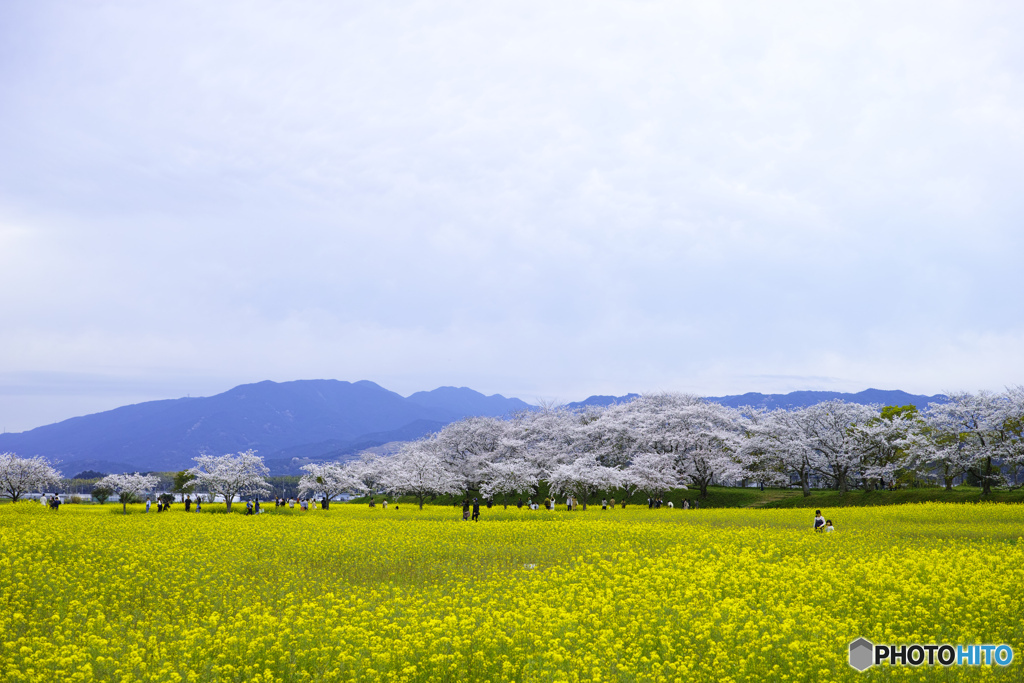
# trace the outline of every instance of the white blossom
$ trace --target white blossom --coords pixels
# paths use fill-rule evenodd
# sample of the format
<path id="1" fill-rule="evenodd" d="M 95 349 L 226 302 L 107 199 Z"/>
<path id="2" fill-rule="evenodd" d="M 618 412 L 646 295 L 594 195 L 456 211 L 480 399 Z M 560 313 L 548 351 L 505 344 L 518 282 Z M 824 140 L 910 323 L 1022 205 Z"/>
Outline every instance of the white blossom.
<path id="1" fill-rule="evenodd" d="M 55 469 L 41 456 L 36 456 L 28 458 L 19 457 L 15 453 L 8 452 L 0 454 L 0 496 L 9 497 L 16 503 L 22 495 L 31 491 L 41 491 L 46 485 L 58 483 L 61 477 L 61 473 Z"/>
<path id="2" fill-rule="evenodd" d="M 462 478 L 448 467 L 440 455 L 442 448 L 435 436 L 404 444 L 397 454 L 386 458 L 387 466 L 383 471 L 382 484 L 386 490 L 396 493 L 416 496 L 421 510 L 427 496 L 459 493 L 462 489 L 464 482 Z"/>
<path id="3" fill-rule="evenodd" d="M 230 512 L 234 496 L 243 496 L 270 492 L 265 477 L 270 474 L 261 457 L 257 456 L 253 450 L 248 451 L 220 456 L 201 455 L 193 459 L 197 465 L 188 471 L 195 475 L 197 485 L 204 488 L 213 496 L 221 495 L 225 499 L 227 511 Z"/>
<path id="4" fill-rule="evenodd" d="M 125 512 L 127 503 L 144 492 L 151 490 L 158 484 L 159 480 L 156 476 L 135 474 L 114 474 L 108 475 L 97 482 L 96 486 L 109 488 L 117 494 Z"/>
<path id="5" fill-rule="evenodd" d="M 360 477 L 361 473 L 348 463 L 330 462 L 305 464 L 300 469 L 307 473 L 300 478 L 299 485 L 300 491 L 311 493 L 318 497 L 325 496 L 330 500 L 343 493 L 362 493 L 368 490 L 367 486 L 363 483 Z"/>

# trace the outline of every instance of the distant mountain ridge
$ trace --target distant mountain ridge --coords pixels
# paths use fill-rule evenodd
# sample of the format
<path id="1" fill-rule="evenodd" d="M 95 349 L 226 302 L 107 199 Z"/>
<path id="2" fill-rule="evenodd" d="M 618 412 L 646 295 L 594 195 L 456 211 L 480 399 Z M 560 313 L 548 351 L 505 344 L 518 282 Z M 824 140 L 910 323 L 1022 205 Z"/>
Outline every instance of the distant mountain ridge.
<path id="1" fill-rule="evenodd" d="M 467 388 L 444 387 L 405 398 L 370 381 L 301 380 L 279 383 L 269 381 L 242 385 L 215 396 L 152 401 L 71 419 L 24 432 L 0 434 L 0 450 L 59 459 L 63 470 L 95 469 L 108 471 L 145 470 L 175 470 L 192 466 L 192 458 L 203 452 L 219 454 L 255 448 L 277 472 L 294 470 L 285 464 L 292 458 L 342 457 L 390 441 L 415 439 L 469 415 L 499 416 L 533 407 L 519 399 L 485 395 Z"/>
<path id="2" fill-rule="evenodd" d="M 822 391 L 795 391 L 788 394 L 764 394 L 753 392 L 744 394 L 719 397 L 707 397 L 707 400 L 734 407 L 750 406 L 771 409 L 781 408 L 790 409 L 805 407 L 829 400 L 838 400 L 866 405 L 914 405 L 920 410 L 926 409 L 929 403 L 941 403 L 947 400 L 946 396 L 941 394 L 932 396 L 910 394 L 900 390 L 881 390 L 870 388 L 861 392 L 853 393 Z"/>
<path id="3" fill-rule="evenodd" d="M 318 460 L 351 458 L 363 450 L 419 438 L 467 416 L 500 417 L 537 408 L 519 399 L 485 395 L 465 387 L 442 387 L 404 397 L 369 381 L 299 380 L 280 383 L 270 381 L 241 385 L 215 396 L 151 401 L 75 418 L 20 433 L 0 434 L 0 452 L 13 451 L 25 456 L 42 455 L 57 461 L 66 474 L 88 469 L 107 472 L 180 470 L 192 466 L 192 458 L 201 453 L 222 454 L 255 448 L 275 474 L 296 474 L 302 464 Z M 870 389 L 857 393 L 806 391 L 768 395 L 757 393 L 707 398 L 725 405 L 792 409 L 834 399 L 867 404 L 914 405 L 923 408 L 946 397 L 913 395 L 905 392 Z M 640 395 L 631 393 L 620 397 L 597 395 L 564 406 L 572 409 L 626 402 Z"/>
<path id="4" fill-rule="evenodd" d="M 928 404 L 945 402 L 947 397 L 941 394 L 932 396 L 910 394 L 900 390 L 888 390 L 868 389 L 857 393 L 849 393 L 825 391 L 796 391 L 786 394 L 764 394 L 755 392 L 717 397 L 707 396 L 706 400 L 737 408 L 747 406 L 774 409 L 780 408 L 793 409 L 810 406 L 822 402 L 836 399 L 865 405 L 913 405 L 923 410 Z M 565 407 L 575 409 L 591 406 L 605 407 L 617 403 L 628 402 L 640 394 L 630 393 L 620 397 L 596 395 L 579 402 L 567 403 Z"/>

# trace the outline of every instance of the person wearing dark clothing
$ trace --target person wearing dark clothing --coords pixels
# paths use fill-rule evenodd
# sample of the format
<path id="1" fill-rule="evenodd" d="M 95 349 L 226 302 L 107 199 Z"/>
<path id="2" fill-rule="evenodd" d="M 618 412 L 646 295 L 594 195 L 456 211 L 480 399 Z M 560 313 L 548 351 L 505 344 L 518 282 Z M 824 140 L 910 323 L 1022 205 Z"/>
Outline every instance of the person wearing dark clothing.
<path id="1" fill-rule="evenodd" d="M 523 500 L 521 499 L 519 499 L 517 505 L 518 508 L 521 509 L 523 505 Z"/>
<path id="2" fill-rule="evenodd" d="M 186 513 L 190 512 L 192 503 L 192 501 L 190 497 L 186 497 L 185 504 L 184 502 Z"/>
<path id="3" fill-rule="evenodd" d="M 480 509 L 478 499 L 474 498 L 473 501 L 473 508 L 472 521 L 479 521 Z"/>
<path id="4" fill-rule="evenodd" d="M 824 519 L 820 510 L 816 510 L 815 514 L 814 523 L 814 531 L 823 531 L 825 524 L 826 520 Z"/>
<path id="5" fill-rule="evenodd" d="M 463 520 L 468 522 L 470 514 L 470 502 L 468 498 L 465 498 L 463 502 Z"/>
<path id="6" fill-rule="evenodd" d="M 653 507 L 653 499 L 649 497 L 647 500 L 649 509 L 652 509 Z"/>
<path id="7" fill-rule="evenodd" d="M 328 510 L 329 508 L 329 501 L 328 497 L 324 494 L 322 501 L 322 509 L 324 510 Z"/>
<path id="8" fill-rule="evenodd" d="M 493 500 L 490 498 L 488 498 L 486 504 L 487 509 L 491 509 L 492 508 Z"/>
<path id="9" fill-rule="evenodd" d="M 253 504 L 251 499 L 246 502 L 246 513 L 244 513 L 248 516 L 253 514 Z"/>
<path id="10" fill-rule="evenodd" d="M 255 514 L 260 514 L 260 502 L 258 498 L 255 501 L 254 510 Z"/>

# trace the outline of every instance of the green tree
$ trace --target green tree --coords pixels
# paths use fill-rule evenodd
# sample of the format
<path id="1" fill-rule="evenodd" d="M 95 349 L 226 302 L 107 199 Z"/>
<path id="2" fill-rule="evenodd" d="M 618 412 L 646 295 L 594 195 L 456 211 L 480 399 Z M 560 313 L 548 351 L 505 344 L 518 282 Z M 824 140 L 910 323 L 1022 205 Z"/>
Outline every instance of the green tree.
<path id="1" fill-rule="evenodd" d="M 195 474 L 186 470 L 177 472 L 174 476 L 173 480 L 172 491 L 181 496 L 181 502 L 184 502 L 185 495 L 192 493 L 195 488 Z"/>
<path id="2" fill-rule="evenodd" d="M 91 496 L 98 501 L 101 505 L 106 503 L 107 501 L 114 493 L 113 489 L 107 486 L 98 486 L 93 488 Z"/>

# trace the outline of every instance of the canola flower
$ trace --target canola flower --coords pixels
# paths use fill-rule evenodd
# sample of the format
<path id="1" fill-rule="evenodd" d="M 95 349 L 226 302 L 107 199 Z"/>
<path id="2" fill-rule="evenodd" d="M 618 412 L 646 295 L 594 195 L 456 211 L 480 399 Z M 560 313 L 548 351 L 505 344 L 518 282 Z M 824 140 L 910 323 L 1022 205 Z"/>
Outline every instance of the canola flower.
<path id="1" fill-rule="evenodd" d="M 480 523 L 463 523 L 455 507 L 385 510 L 335 504 L 331 510 L 305 513 L 285 509 L 254 517 L 216 514 L 109 514 L 112 508 L 68 506 L 57 513 L 24 503 L 0 506 L 0 678 L 7 681 L 517 681 L 1018 681 L 1024 679 L 1024 507 L 932 504 L 835 510 L 836 534 L 813 533 L 807 510 L 618 510 L 603 512 L 486 510 Z M 877 667 L 861 675 L 847 665 L 847 644 L 859 636 L 881 643 L 1009 643 L 1017 654 L 1012 666 L 949 670 L 939 667 Z"/>

